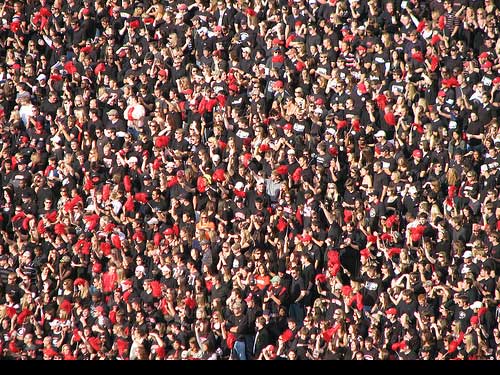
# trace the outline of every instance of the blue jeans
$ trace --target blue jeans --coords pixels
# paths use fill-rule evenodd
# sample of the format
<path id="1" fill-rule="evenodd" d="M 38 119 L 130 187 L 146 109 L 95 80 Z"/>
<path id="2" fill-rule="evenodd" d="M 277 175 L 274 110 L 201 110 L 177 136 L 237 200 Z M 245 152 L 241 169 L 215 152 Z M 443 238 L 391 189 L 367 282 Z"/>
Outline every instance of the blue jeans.
<path id="1" fill-rule="evenodd" d="M 305 311 L 304 306 L 300 303 L 292 303 L 289 308 L 288 314 L 290 318 L 291 317 L 294 318 L 296 322 L 298 327 L 302 326 L 305 315 Z"/>
<path id="2" fill-rule="evenodd" d="M 234 343 L 233 350 L 239 360 L 247 360 L 246 355 L 246 346 L 245 341 L 237 341 Z"/>

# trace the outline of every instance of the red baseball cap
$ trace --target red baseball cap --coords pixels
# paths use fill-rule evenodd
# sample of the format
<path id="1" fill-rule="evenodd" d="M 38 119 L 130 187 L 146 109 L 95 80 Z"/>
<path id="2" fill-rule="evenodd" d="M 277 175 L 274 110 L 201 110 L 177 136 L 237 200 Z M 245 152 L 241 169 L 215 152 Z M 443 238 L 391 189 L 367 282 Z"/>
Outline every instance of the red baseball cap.
<path id="1" fill-rule="evenodd" d="M 491 61 L 486 61 L 485 63 L 481 65 L 481 68 L 484 69 L 491 68 L 493 65 Z"/>
<path id="2" fill-rule="evenodd" d="M 278 88 L 282 88 L 284 86 L 283 81 L 279 80 L 274 82 L 274 87 Z"/>
<path id="3" fill-rule="evenodd" d="M 386 309 L 386 314 L 389 315 L 397 315 L 397 309 L 393 307 L 391 309 L 390 307 L 387 311 Z"/>

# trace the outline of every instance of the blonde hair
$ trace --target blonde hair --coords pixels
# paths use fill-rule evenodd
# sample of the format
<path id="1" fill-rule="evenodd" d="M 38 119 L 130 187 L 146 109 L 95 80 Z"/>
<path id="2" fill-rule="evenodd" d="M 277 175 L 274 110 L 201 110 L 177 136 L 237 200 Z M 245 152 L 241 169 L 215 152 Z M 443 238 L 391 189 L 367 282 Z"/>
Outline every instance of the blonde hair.
<path id="1" fill-rule="evenodd" d="M 148 13 L 143 13 L 143 18 L 146 18 L 151 15 L 154 15 L 156 21 L 158 21 L 162 19 L 164 17 L 165 11 L 164 5 L 160 3 L 156 3 L 158 4 L 155 4 L 156 12 L 147 14 Z"/>
<path id="2" fill-rule="evenodd" d="M 31 293 L 26 293 L 25 293 L 22 298 L 21 296 L 20 303 L 21 310 L 27 309 L 32 310 L 36 307 L 35 306 Z M 0 319 L 1 321 L 1 317 Z"/>
<path id="3" fill-rule="evenodd" d="M 473 335 L 469 333 L 464 336 L 464 339 L 465 349 L 467 353 L 470 353 L 476 349 L 477 349 L 477 347 L 474 342 L 475 341 Z"/>
<path id="4" fill-rule="evenodd" d="M 0 305 L 0 321 L 4 321 L 3 320 L 7 315 L 7 306 L 4 305 Z"/>
<path id="5" fill-rule="evenodd" d="M 434 222 L 438 217 L 442 217 L 443 215 L 438 205 L 437 204 L 433 204 L 430 210 L 431 222 Z"/>
<path id="6" fill-rule="evenodd" d="M 447 181 L 449 186 L 455 186 L 459 180 L 459 176 L 457 171 L 453 168 L 449 168 L 447 173 L 446 176 Z"/>
<path id="7" fill-rule="evenodd" d="M 9 121 L 13 122 L 22 120 L 21 119 L 21 116 L 19 111 L 17 110 L 15 110 L 11 112 L 9 120 Z"/>

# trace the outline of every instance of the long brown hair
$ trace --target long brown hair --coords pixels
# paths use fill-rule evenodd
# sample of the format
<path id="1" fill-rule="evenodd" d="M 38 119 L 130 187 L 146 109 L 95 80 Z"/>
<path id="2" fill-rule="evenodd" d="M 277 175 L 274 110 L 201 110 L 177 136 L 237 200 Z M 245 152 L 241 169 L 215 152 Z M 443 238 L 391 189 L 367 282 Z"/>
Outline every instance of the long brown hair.
<path id="1" fill-rule="evenodd" d="M 449 168 L 446 175 L 447 182 L 449 186 L 456 186 L 460 179 L 460 177 L 456 169 L 452 168 Z"/>

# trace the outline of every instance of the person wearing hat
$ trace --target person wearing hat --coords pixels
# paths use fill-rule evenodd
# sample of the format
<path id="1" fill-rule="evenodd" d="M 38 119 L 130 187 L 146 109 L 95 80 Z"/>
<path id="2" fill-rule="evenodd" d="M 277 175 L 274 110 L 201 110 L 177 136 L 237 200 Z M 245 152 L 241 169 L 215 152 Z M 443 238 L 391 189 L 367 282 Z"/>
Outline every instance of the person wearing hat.
<path id="1" fill-rule="evenodd" d="M 367 63 L 370 64 L 372 63 L 370 62 L 372 61 L 368 60 L 372 58 L 368 56 L 367 51 L 367 47 L 363 44 L 359 44 L 356 48 L 357 54 L 360 61 L 363 65 Z M 363 33 L 364 31 L 364 26 L 360 26 L 358 29 L 358 32 L 360 29 Z"/>
<path id="2" fill-rule="evenodd" d="M 168 291 L 170 289 L 175 289 L 178 287 L 178 283 L 176 279 L 176 278 L 173 277 L 173 273 L 171 268 L 169 266 L 165 265 L 161 267 L 162 276 L 161 274 L 160 283 L 161 283 L 163 288 Z M 168 296 L 172 297 L 174 295 L 171 293 L 167 293 L 167 297 Z"/>
<path id="3" fill-rule="evenodd" d="M 245 73 L 251 73 L 251 69 L 254 62 L 251 57 L 252 57 L 252 51 L 250 47 L 246 46 L 241 49 L 241 57 L 238 62 L 238 68 L 242 70 Z"/>
<path id="4" fill-rule="evenodd" d="M 141 256 L 137 256 L 135 260 L 136 266 L 134 272 L 134 276 L 132 276 L 133 287 L 135 291 L 139 291 L 139 292 L 143 290 L 144 281 L 146 280 L 146 269 L 143 263 L 143 259 Z"/>
<path id="5" fill-rule="evenodd" d="M 288 308 L 285 304 L 288 299 L 288 291 L 284 286 L 280 285 L 281 279 L 279 276 L 276 275 L 271 278 L 271 284 L 267 288 L 264 294 L 263 301 L 265 310 L 269 310 L 270 316 L 271 321 L 276 321 L 278 317 L 278 313 L 281 306 Z"/>
<path id="6" fill-rule="evenodd" d="M 425 158 L 422 149 L 415 149 L 412 153 L 412 161 L 410 161 L 408 166 L 410 174 L 412 177 L 414 182 L 421 180 L 426 174 L 428 170 L 430 164 L 430 160 L 427 156 L 427 154 Z"/>
<path id="7" fill-rule="evenodd" d="M 42 73 L 38 75 L 36 79 L 38 83 L 37 87 L 36 85 L 36 93 L 42 97 L 46 97 L 49 90 L 49 87 L 47 83 L 47 76 L 44 74 Z"/>
<path id="8" fill-rule="evenodd" d="M 115 109 L 112 109 L 107 112 L 108 121 L 105 122 L 105 128 L 112 128 L 112 127 L 116 129 L 116 131 L 126 131 L 126 125 L 123 119 L 119 116 L 119 112 Z"/>
<path id="9" fill-rule="evenodd" d="M 472 251 L 468 250 L 466 250 L 463 254 L 462 259 L 463 257 L 463 262 L 458 268 L 458 273 L 460 278 L 463 280 L 470 271 L 474 276 L 474 278 L 477 278 L 480 272 L 480 269 L 478 265 L 473 262 L 473 256 Z"/>
<path id="10" fill-rule="evenodd" d="M 376 139 L 375 150 L 380 150 L 380 148 L 387 143 L 387 139 L 386 138 L 387 136 L 385 131 L 383 130 L 378 130 L 374 135 L 375 141 Z"/>
<path id="11" fill-rule="evenodd" d="M 292 98 L 291 94 L 286 90 L 284 86 L 284 82 L 281 80 L 276 80 L 272 85 L 272 87 L 274 91 L 274 96 L 273 100 L 284 105 L 286 104 L 287 100 L 291 100 Z"/>
<path id="12" fill-rule="evenodd" d="M 126 161 L 130 168 L 136 167 L 138 163 L 138 158 L 136 156 L 132 156 L 128 158 L 127 161 Z"/>
<path id="13" fill-rule="evenodd" d="M 12 173 L 12 180 L 10 180 L 14 182 L 14 188 L 20 187 L 21 191 L 19 193 L 26 188 L 31 185 L 32 177 L 28 167 L 29 160 L 27 156 L 19 155 L 18 157 L 16 154 L 17 162 L 17 170 Z M 17 187 L 15 181 L 19 182 Z M 23 184 L 20 182 L 23 181 Z M 31 192 L 31 188 L 30 189 Z"/>
<path id="14" fill-rule="evenodd" d="M 201 251 L 201 262 L 202 266 L 205 266 L 209 268 L 212 267 L 214 258 L 210 244 L 210 241 L 204 239 L 200 241 Z"/>
<path id="15" fill-rule="evenodd" d="M 284 164 L 288 167 L 287 173 L 292 176 L 296 169 L 300 167 L 296 156 L 296 152 L 294 148 L 291 148 L 287 150 L 287 164 Z M 287 128 L 284 127 L 285 131 L 285 135 L 286 135 L 286 131 L 292 131 Z M 284 125 L 288 127 L 289 124 Z"/>
<path id="16" fill-rule="evenodd" d="M 400 341 L 400 339 L 403 335 L 403 328 L 401 323 L 398 317 L 398 311 L 395 307 L 391 307 L 384 311 L 385 319 L 382 320 L 383 333 L 385 337 L 387 337 L 388 348 L 392 348 L 393 344 Z"/>
<path id="17" fill-rule="evenodd" d="M 33 199 L 35 194 L 33 192 L 31 188 L 26 187 L 21 193 L 21 198 L 22 202 L 21 206 L 24 213 L 28 215 L 28 214 L 33 215 L 37 215 L 38 211 L 38 207 L 37 202 Z"/>
<path id="18" fill-rule="evenodd" d="M 234 43 L 247 46 L 251 48 L 255 47 L 257 33 L 254 29 L 249 27 L 248 24 L 247 17 L 243 16 L 240 20 L 239 24 L 237 23 L 234 24 L 237 33 L 233 36 L 232 41 Z"/>

